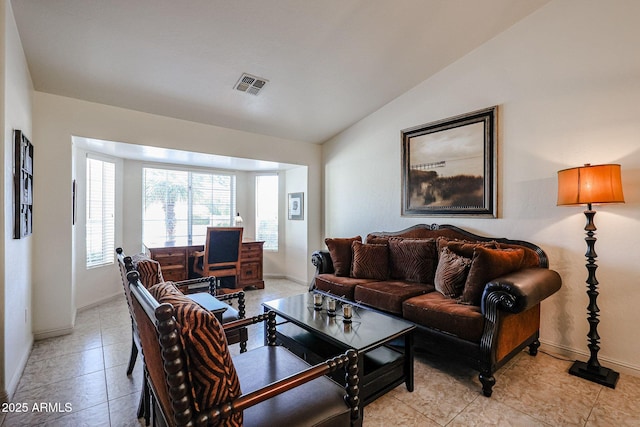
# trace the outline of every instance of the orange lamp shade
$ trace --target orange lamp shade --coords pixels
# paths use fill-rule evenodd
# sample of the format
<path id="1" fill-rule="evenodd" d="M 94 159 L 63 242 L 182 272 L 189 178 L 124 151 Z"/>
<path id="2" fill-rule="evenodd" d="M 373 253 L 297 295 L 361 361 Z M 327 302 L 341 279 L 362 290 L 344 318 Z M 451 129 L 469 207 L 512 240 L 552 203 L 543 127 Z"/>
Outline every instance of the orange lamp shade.
<path id="1" fill-rule="evenodd" d="M 619 164 L 612 164 L 598 165 L 592 166 L 588 164 L 581 167 L 566 169 L 558 171 L 558 194 L 557 205 L 572 205 L 606 203 L 624 203 L 624 199 L 621 180 L 621 168 Z"/>

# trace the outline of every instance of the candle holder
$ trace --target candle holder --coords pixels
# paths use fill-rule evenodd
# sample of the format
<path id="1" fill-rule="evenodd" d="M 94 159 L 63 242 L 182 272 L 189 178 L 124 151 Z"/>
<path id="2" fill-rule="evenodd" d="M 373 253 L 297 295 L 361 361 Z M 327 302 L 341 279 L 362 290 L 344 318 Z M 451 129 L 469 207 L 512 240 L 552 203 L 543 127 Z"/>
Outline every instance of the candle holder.
<path id="1" fill-rule="evenodd" d="M 336 316 L 336 300 L 332 298 L 329 298 L 327 302 L 327 315 L 331 317 Z"/>
<path id="2" fill-rule="evenodd" d="M 352 322 L 353 310 L 353 306 L 350 304 L 344 304 L 342 305 L 343 315 L 343 321 L 346 323 L 350 323 Z"/>
<path id="3" fill-rule="evenodd" d="M 323 301 L 323 297 L 321 294 L 315 293 L 313 295 L 314 305 L 314 309 L 319 311 L 320 310 L 322 309 Z"/>

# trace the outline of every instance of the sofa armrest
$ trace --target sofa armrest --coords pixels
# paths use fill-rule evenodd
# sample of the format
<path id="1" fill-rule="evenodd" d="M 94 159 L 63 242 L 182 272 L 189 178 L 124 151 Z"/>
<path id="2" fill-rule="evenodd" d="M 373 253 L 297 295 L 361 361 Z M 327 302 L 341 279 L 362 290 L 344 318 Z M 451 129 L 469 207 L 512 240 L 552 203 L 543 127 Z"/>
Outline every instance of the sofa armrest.
<path id="1" fill-rule="evenodd" d="M 500 277 L 492 280 L 486 285 L 483 294 L 481 304 L 482 315 L 486 315 L 488 301 L 491 297 L 493 304 L 496 304 L 499 309 L 513 313 L 520 313 L 534 306 L 560 289 L 562 281 L 558 273 L 552 270 L 544 268 L 527 268 Z"/>
<path id="2" fill-rule="evenodd" d="M 330 273 L 328 274 L 334 273 L 334 269 L 330 255 L 329 251 L 323 250 L 313 252 L 311 262 L 316 268 L 316 275 L 321 274 Z"/>

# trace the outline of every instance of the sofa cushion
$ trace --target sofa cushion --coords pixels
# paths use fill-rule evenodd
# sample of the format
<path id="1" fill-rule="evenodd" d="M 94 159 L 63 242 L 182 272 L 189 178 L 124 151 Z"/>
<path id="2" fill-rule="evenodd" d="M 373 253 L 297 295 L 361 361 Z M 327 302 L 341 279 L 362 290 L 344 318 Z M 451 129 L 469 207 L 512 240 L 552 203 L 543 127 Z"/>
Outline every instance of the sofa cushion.
<path id="1" fill-rule="evenodd" d="M 138 272 L 140 280 L 144 287 L 148 289 L 153 286 L 164 281 L 159 262 L 152 259 L 143 253 L 132 255 L 131 259 L 134 267 Z"/>
<path id="2" fill-rule="evenodd" d="M 492 249 L 479 246 L 474 249 L 474 254 L 462 295 L 461 301 L 467 304 L 480 305 L 483 291 L 486 284 L 493 279 L 503 275 L 517 270 L 521 267 L 524 255 L 524 250 L 520 248 L 516 249 Z"/>
<path id="3" fill-rule="evenodd" d="M 386 280 L 389 276 L 389 251 L 387 245 L 377 244 L 364 244 L 358 241 L 353 241 L 352 246 L 353 254 L 351 272 L 351 276 L 355 278 L 367 279 Z"/>
<path id="4" fill-rule="evenodd" d="M 329 238 L 325 239 L 325 243 L 329 251 L 334 269 L 334 273 L 338 276 L 348 276 L 350 275 L 352 260 L 352 242 L 357 241 L 362 242 L 361 236 L 357 236 L 352 238 Z"/>
<path id="5" fill-rule="evenodd" d="M 393 279 L 398 279 L 422 283 L 433 284 L 436 266 L 438 257 L 435 239 L 416 239 L 390 238 L 388 241 L 389 246 L 390 276 Z"/>
<path id="6" fill-rule="evenodd" d="M 396 281 L 391 280 L 387 281 L 381 281 L 362 284 L 355 286 L 354 300 L 383 311 L 399 315 L 402 315 L 402 304 L 406 299 L 429 292 L 433 291 L 433 286 L 403 281 Z"/>
<path id="7" fill-rule="evenodd" d="M 454 335 L 462 339 L 474 342 L 479 342 L 483 333 L 484 321 L 480 307 L 468 305 L 460 304 L 454 299 L 448 298 L 437 291 L 411 298 L 403 302 L 403 317 L 407 320 Z"/>
<path id="8" fill-rule="evenodd" d="M 445 245 L 441 250 L 435 274 L 434 281 L 435 289 L 446 297 L 453 298 L 459 297 L 463 291 L 471 263 L 471 259 L 457 254 L 452 251 Z"/>
<path id="9" fill-rule="evenodd" d="M 161 283 L 151 288 L 150 293 L 159 297 L 158 303 L 169 303 L 173 305 L 175 317 L 184 349 L 188 375 L 191 386 L 191 393 L 196 411 L 200 411 L 234 398 L 241 394 L 239 380 L 228 349 L 224 330 L 213 314 L 182 294 L 173 292 L 174 285 L 167 283 Z M 242 414 L 234 414 L 225 425 L 242 425 Z"/>
<path id="10" fill-rule="evenodd" d="M 359 279 L 348 277 L 340 277 L 333 274 L 325 274 L 316 275 L 315 280 L 315 287 L 319 290 L 354 301 L 354 291 L 356 286 L 360 284 L 374 282 L 374 279 Z"/>

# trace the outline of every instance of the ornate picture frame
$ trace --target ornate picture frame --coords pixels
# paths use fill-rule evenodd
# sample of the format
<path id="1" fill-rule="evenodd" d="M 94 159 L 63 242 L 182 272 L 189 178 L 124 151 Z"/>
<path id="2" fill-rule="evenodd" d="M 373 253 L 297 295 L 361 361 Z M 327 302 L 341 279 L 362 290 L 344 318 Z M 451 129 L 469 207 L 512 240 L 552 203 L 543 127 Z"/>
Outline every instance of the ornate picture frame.
<path id="1" fill-rule="evenodd" d="M 456 216 L 497 217 L 497 148 L 498 106 L 488 108 L 407 129 L 401 131 L 402 147 L 402 216 Z"/>

